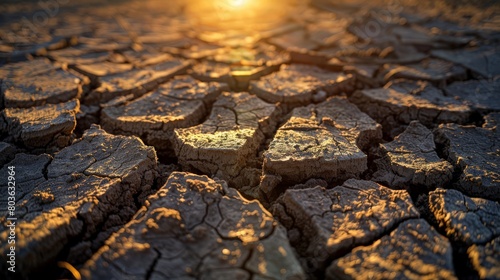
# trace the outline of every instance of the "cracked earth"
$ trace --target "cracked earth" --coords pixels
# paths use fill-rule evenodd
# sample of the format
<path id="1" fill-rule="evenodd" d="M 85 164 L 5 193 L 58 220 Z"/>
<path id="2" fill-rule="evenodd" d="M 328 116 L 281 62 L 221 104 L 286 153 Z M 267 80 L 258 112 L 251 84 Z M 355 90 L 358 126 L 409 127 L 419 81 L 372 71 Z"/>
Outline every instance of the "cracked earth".
<path id="1" fill-rule="evenodd" d="M 495 1 L 340 1 L 312 0 L 307 2 L 283 1 L 141 1 L 75 2 L 54 0 L 45 6 L 30 1 L 0 3 L 0 279 L 19 279 L 121 279 L 500 279 L 500 5 Z M 8 271 L 8 172 L 11 165 L 16 170 L 16 274 Z"/>

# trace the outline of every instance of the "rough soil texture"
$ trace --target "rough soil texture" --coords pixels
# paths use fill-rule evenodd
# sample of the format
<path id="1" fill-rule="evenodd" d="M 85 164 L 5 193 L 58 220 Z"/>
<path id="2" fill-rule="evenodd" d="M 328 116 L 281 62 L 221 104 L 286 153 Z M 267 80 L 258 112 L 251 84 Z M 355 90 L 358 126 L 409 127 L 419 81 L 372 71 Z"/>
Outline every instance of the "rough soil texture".
<path id="1" fill-rule="evenodd" d="M 0 80 L 11 78 L 20 77 L 32 77 L 55 70 L 61 67 L 51 63 L 49 59 L 41 58 L 40 59 L 36 59 L 28 61 L 11 64 L 4 65 L 0 67 Z"/>
<path id="2" fill-rule="evenodd" d="M 290 241 L 297 250 L 310 273 L 319 274 L 330 264 L 331 260 L 341 257 L 356 247 L 371 244 L 390 232 L 404 221 L 419 218 L 419 213 L 413 205 L 409 194 L 403 190 L 393 190 L 373 182 L 350 179 L 343 184 L 332 189 L 325 189 L 321 187 L 293 190 L 288 190 L 274 203 L 272 212 L 287 228 Z"/>
<path id="3" fill-rule="evenodd" d="M 386 64 L 381 71 L 381 75 L 383 75 L 384 82 L 388 82 L 392 80 L 398 79 L 419 80 L 423 80 L 431 82 L 435 84 L 445 84 L 450 81 L 454 80 L 463 79 L 467 76 L 465 68 L 443 60 L 433 59 L 427 59 L 415 64 L 411 64 L 402 66 L 398 65 Z"/>
<path id="4" fill-rule="evenodd" d="M 161 84 L 178 74 L 182 74 L 190 66 L 189 62 L 183 60 L 171 58 L 168 61 L 138 69 L 132 69 L 132 70 L 120 73 L 105 73 L 100 77 L 98 83 L 101 85 L 96 89 L 90 92 L 84 99 L 87 103 L 101 103 L 106 102 L 120 96 L 132 95 L 137 97 L 157 87 L 157 85 Z"/>
<path id="5" fill-rule="evenodd" d="M 172 279 L 176 278 L 191 279 L 201 278 L 208 279 L 218 279 L 232 277 L 239 279 L 305 279 L 305 275 L 289 243 L 284 229 L 259 202 L 245 200 L 237 191 L 207 177 L 188 173 L 174 172 L 163 187 L 154 195 L 150 196 L 131 221 L 107 240 L 105 245 L 85 264 L 82 270 L 85 279 L 104 279 L 143 278 Z"/>
<path id="6" fill-rule="evenodd" d="M 62 148 L 68 145 L 72 139 L 72 133 L 76 126 L 76 114 L 79 110 L 79 100 L 73 100 L 65 103 L 55 104 L 48 104 L 43 106 L 27 108 L 8 108 L 2 111 L 0 118 L 0 131 L 7 134 L 14 139 L 13 141 L 30 148 L 46 148 L 50 149 L 52 145 L 56 148 Z"/>
<path id="7" fill-rule="evenodd" d="M 498 126 L 499 123 L 500 125 L 500 113 L 490 113 L 484 117 L 485 123 L 483 124 L 483 128 L 491 129 L 492 130 L 496 130 Z"/>
<path id="8" fill-rule="evenodd" d="M 353 88 L 353 76 L 329 72 L 314 66 L 304 65 L 294 65 L 288 66 L 282 66 L 278 72 L 272 74 L 250 83 L 251 89 L 250 91 L 267 102 L 276 102 L 306 104 L 313 102 L 323 101 L 326 97 L 344 92 L 350 92 Z"/>
<path id="9" fill-rule="evenodd" d="M 171 150 L 172 132 L 174 128 L 189 127 L 198 124 L 209 114 L 211 106 L 223 90 L 228 90 L 227 85 L 213 82 L 209 83 L 201 83 L 188 76 L 179 76 L 171 81 L 162 85 L 154 91 L 143 96 L 129 101 L 125 100 L 113 106 L 107 106 L 102 110 L 101 117 L 103 128 L 113 133 L 135 135 L 142 137 L 148 143 L 152 143 L 157 149 L 164 150 Z"/>
<path id="10" fill-rule="evenodd" d="M 255 96 L 244 92 L 240 93 L 223 93 L 213 105 L 212 112 L 205 122 L 194 127 L 175 130 L 174 139 L 174 146 L 175 152 L 181 166 L 190 170 L 194 169 L 229 181 L 230 185 L 239 188 L 247 186 L 256 186 L 259 180 L 260 172 L 257 160 L 259 148 L 266 136 L 274 131 L 281 116 L 282 112 L 281 108 L 273 104 L 266 103 Z M 257 162 L 252 165 L 252 161 Z"/>
<path id="11" fill-rule="evenodd" d="M 75 98 L 79 98 L 86 89 L 89 80 L 73 72 L 68 72 L 60 69 L 38 75 L 34 79 L 30 76 L 24 76 L 4 79 L 2 82 L 0 95 L 5 107 L 10 108 L 26 108 L 48 104 L 55 104 L 68 101 Z"/>
<path id="12" fill-rule="evenodd" d="M 378 170 L 373 176 L 373 180 L 395 188 L 405 188 L 411 185 L 416 186 L 433 188 L 445 185 L 451 181 L 453 177 L 453 166 L 445 160 L 440 158 L 437 153 L 433 135 L 431 131 L 417 121 L 412 121 L 405 131 L 396 137 L 392 142 L 379 145 L 384 157 L 377 161 Z"/>
<path id="13" fill-rule="evenodd" d="M 498 63 L 500 56 L 498 52 L 498 45 L 482 45 L 477 47 L 457 50 L 435 50 L 431 52 L 433 56 L 439 57 L 463 66 L 479 76 L 486 78 L 494 77 L 500 75 L 500 67 Z"/>
<path id="14" fill-rule="evenodd" d="M 397 80 L 389 83 L 383 88 L 371 89 L 357 91 L 350 97 L 350 101 L 357 105 L 363 111 L 382 124 L 382 125 L 390 135 L 395 136 L 393 130 L 403 124 L 408 124 L 413 120 L 417 120 L 427 126 L 450 122 L 463 123 L 467 122 L 471 116 L 471 110 L 469 106 L 456 99 L 444 95 L 441 90 L 424 81 Z"/>
<path id="15" fill-rule="evenodd" d="M 487 199 L 469 197 L 456 190 L 450 190 L 438 189 L 430 194 L 428 200 L 430 211 L 440 230 L 453 242 L 460 244 L 467 249 L 464 254 L 467 256 L 472 267 L 479 277 L 483 279 L 494 279 L 498 277 L 500 264 L 500 251 L 498 247 L 498 237 L 500 233 L 500 203 L 486 200 Z"/>
<path id="16" fill-rule="evenodd" d="M 497 94 L 500 90 L 500 80 L 472 80 L 461 82 L 455 82 L 445 88 L 445 94 L 459 100 L 463 100 L 466 104 L 475 109 L 481 111 L 489 112 L 494 111 L 500 111 L 500 101 L 498 98 Z"/>
<path id="17" fill-rule="evenodd" d="M 500 132 L 496 127 L 490 128 L 486 128 L 470 126 L 462 126 L 455 124 L 442 125 L 435 130 L 436 142 L 443 146 L 443 152 L 446 157 L 460 172 L 460 177 L 455 187 L 459 190 L 470 196 L 481 197 L 497 201 L 500 201 L 500 173 L 499 169 L 500 161 L 500 141 L 499 143 Z"/>
<path id="18" fill-rule="evenodd" d="M 492 0 L 457 1 L 387 0 L 323 0 L 235 1 L 223 0 L 17 1 L 0 1 L 0 240 L 0 279 L 79 279 L 135 279 L 500 279 L 500 172 L 500 97 L 500 3 Z M 16 273 L 11 273 L 8 262 L 10 222 L 16 220 Z M 14 198 L 15 210 L 10 214 L 8 205 Z"/>
<path id="19" fill-rule="evenodd" d="M 57 258 L 66 248 L 70 250 L 68 258 L 73 262 L 90 257 L 93 251 L 98 248 L 111 232 L 112 227 L 123 224 L 136 210 L 135 200 L 141 193 L 150 191 L 156 177 L 157 161 L 154 149 L 143 144 L 138 138 L 132 137 L 113 136 L 94 126 L 70 146 L 51 156 L 45 154 L 37 156 L 19 153 L 14 160 L 3 167 L 2 172 L 7 173 L 7 166 L 15 166 L 18 176 L 16 197 L 17 201 L 17 231 L 18 245 L 17 265 L 21 272 L 25 275 Z M 9 246 L 8 242 L 7 211 L 2 209 L 2 218 L 0 238 L 2 242 L 2 256 L 6 256 Z M 1 202 L 7 204 L 7 188 L 1 188 Z M 6 186 L 7 176 L 3 180 Z"/>
<path id="20" fill-rule="evenodd" d="M 286 182 L 300 182 L 312 178 L 320 178 L 330 181 L 357 177 L 367 169 L 367 156 L 359 148 L 367 148 L 368 144 L 378 141 L 382 137 L 381 126 L 359 110 L 344 98 L 335 97 L 317 105 L 310 105 L 306 107 L 295 108 L 287 122 L 279 128 L 264 155 L 263 171 L 265 176 L 261 185 L 261 191 L 271 197 L 275 191 L 273 184 L 266 182 L 270 176 L 278 176 L 279 180 Z"/>
<path id="21" fill-rule="evenodd" d="M 269 74 L 278 70 L 282 64 L 289 62 L 290 58 L 288 54 L 284 52 L 276 50 L 276 48 L 270 45 L 259 44 L 255 49 L 242 47 L 240 48 L 228 49 L 226 52 L 218 51 L 205 57 L 206 61 L 196 64 L 190 72 L 192 76 L 202 81 L 214 81 L 228 84 L 232 89 L 240 91 L 246 91 L 249 87 L 250 81 L 259 79 L 261 77 Z"/>
<path id="22" fill-rule="evenodd" d="M 448 240 L 442 236 L 423 219 L 416 219 L 403 222 L 394 230 L 368 246 L 360 246 L 347 255 L 334 261 L 328 268 L 325 279 L 350 279 L 357 278 L 382 279 L 457 279 L 453 271 L 452 248 Z"/>

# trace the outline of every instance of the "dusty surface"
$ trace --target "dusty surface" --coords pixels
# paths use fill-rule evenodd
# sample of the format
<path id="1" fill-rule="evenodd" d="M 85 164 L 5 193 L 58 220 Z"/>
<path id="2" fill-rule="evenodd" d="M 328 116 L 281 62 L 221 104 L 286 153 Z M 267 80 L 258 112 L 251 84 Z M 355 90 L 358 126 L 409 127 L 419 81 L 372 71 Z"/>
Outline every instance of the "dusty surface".
<path id="1" fill-rule="evenodd" d="M 484 117 L 485 123 L 483 124 L 483 128 L 485 128 L 495 130 L 497 129 L 499 124 L 500 124 L 500 113 L 490 113 Z"/>
<path id="2" fill-rule="evenodd" d="M 465 68 L 443 60 L 433 59 L 426 59 L 416 64 L 411 64 L 403 66 L 398 65 L 386 64 L 381 71 L 381 75 L 383 75 L 384 82 L 397 79 L 419 80 L 423 80 L 431 82 L 435 84 L 445 84 L 450 81 L 466 78 L 466 72 Z"/>
<path id="3" fill-rule="evenodd" d="M 163 62 L 158 64 L 137 69 L 127 69 L 128 71 L 121 73 L 103 73 L 101 77 L 98 79 L 99 87 L 88 94 L 84 99 L 87 103 L 103 103 L 120 96 L 132 95 L 137 97 L 155 88 L 160 84 L 168 80 L 177 74 L 182 74 L 189 66 L 189 62 L 169 57 L 166 62 Z M 98 64 L 99 71 L 102 71 Z"/>
<path id="4" fill-rule="evenodd" d="M 21 62 L 14 64 L 10 64 L 4 65 L 0 67 L 0 74 L 1 80 L 10 78 L 21 77 L 32 77 L 55 70 L 61 67 L 50 62 L 50 60 L 45 58 L 40 59 L 36 59 L 31 61 Z"/>
<path id="5" fill-rule="evenodd" d="M 405 188 L 411 185 L 432 188 L 445 185 L 451 181 L 453 176 L 453 166 L 444 159 L 440 159 L 437 153 L 433 135 L 431 131 L 417 121 L 413 121 L 402 134 L 398 135 L 392 142 L 379 145 L 383 154 L 383 158 L 377 161 L 379 168 L 372 178 L 374 180 L 395 188 Z"/>
<path id="6" fill-rule="evenodd" d="M 358 278 L 381 279 L 457 279 L 453 272 L 452 247 L 446 238 L 442 236 L 423 219 L 416 219 L 401 223 L 395 230 L 368 246 L 360 246 L 347 255 L 333 262 L 328 268 L 326 274 L 326 279 L 349 279 Z"/>
<path id="7" fill-rule="evenodd" d="M 291 66 L 282 66 L 279 71 L 262 78 L 259 81 L 251 82 L 251 92 L 255 94 L 259 97 L 268 102 L 275 102 L 292 103 L 307 104 L 312 102 L 323 101 L 326 97 L 344 92 L 348 92 L 352 91 L 352 86 L 353 80 L 352 76 L 326 71 L 314 66 L 304 65 L 293 65 Z"/>
<path id="8" fill-rule="evenodd" d="M 430 126 L 440 123 L 446 123 L 450 122 L 463 123 L 467 122 L 471 116 L 471 110 L 468 105 L 452 97 L 445 96 L 442 91 L 425 81 L 398 80 L 389 83 L 383 88 L 372 89 L 357 91 L 350 97 L 350 101 L 358 106 L 362 110 L 382 124 L 388 134 L 394 137 L 395 131 L 401 124 L 408 124 L 413 120 L 417 120 L 425 125 Z"/>
<path id="9" fill-rule="evenodd" d="M 58 148 L 62 148 L 68 145 L 72 139 L 72 133 L 76 126 L 76 114 L 79 110 L 79 100 L 73 100 L 65 103 L 52 104 L 24 109 L 8 108 L 2 111 L 0 122 L 0 131 L 7 134 L 14 139 L 13 141 L 29 148 L 40 148 L 50 150 L 51 147 Z"/>
<path id="10" fill-rule="evenodd" d="M 430 193 L 428 202 L 431 214 L 439 226 L 440 231 L 445 233 L 450 240 L 461 245 L 467 249 L 464 253 L 469 259 L 472 267 L 478 274 L 480 278 L 489 279 L 495 279 L 499 275 L 500 251 L 498 248 L 498 236 L 500 232 L 500 203 L 491 201 L 480 198 L 471 198 L 455 190 L 448 190 L 438 189 Z"/>
<path id="11" fill-rule="evenodd" d="M 463 66 L 480 76 L 486 78 L 491 78 L 500 75 L 500 67 L 498 63 L 500 56 L 498 52 L 498 46 L 483 45 L 477 47 L 458 50 L 436 50 L 431 53 L 435 56 L 439 57 Z"/>
<path id="12" fill-rule="evenodd" d="M 391 231 L 403 221 L 420 217 L 419 213 L 412 203 L 409 194 L 405 191 L 396 191 L 369 181 L 363 181 L 351 179 L 343 184 L 332 189 L 325 189 L 319 186 L 314 188 L 294 190 L 287 190 L 277 201 L 273 208 L 273 212 L 287 228 L 290 241 L 297 249 L 310 273 L 321 274 L 322 270 L 328 266 L 332 259 L 341 257 L 357 246 L 368 245 Z"/>
<path id="13" fill-rule="evenodd" d="M 487 112 L 500 110 L 500 101 L 497 95 L 500 89 L 500 80 L 486 80 L 483 79 L 479 80 L 472 80 L 453 83 L 444 89 L 447 96 L 453 97 L 459 100 L 463 100 L 467 104 L 477 110 Z"/>
<path id="14" fill-rule="evenodd" d="M 247 201 L 235 189 L 229 189 L 207 177 L 193 174 L 176 172 L 172 174 L 165 185 L 154 195 L 148 198 L 145 204 L 128 224 L 112 236 L 93 258 L 86 263 L 82 271 L 85 279 L 122 279 L 127 277 L 144 278 L 172 279 L 176 278 L 193 279 L 199 278 L 214 279 L 233 277 L 240 279 L 268 278 L 275 279 L 306 279 L 286 236 L 285 231 L 257 201 Z"/>
<path id="15" fill-rule="evenodd" d="M 460 178 L 455 186 L 469 196 L 481 197 L 493 200 L 500 201 L 500 172 L 498 167 L 500 163 L 500 145 L 499 138 L 500 132 L 496 127 L 490 128 L 486 128 L 470 126 L 462 126 L 455 124 L 442 125 L 435 131 L 437 144 L 438 143 L 444 147 L 443 151 L 448 160 L 461 172 Z"/>
<path id="16" fill-rule="evenodd" d="M 180 76 L 167 83 L 162 85 L 154 91 L 139 98 L 128 101 L 126 99 L 123 101 L 118 100 L 113 106 L 107 106 L 102 110 L 101 117 L 103 127 L 108 131 L 120 134 L 127 134 L 140 136 L 148 142 L 153 144 L 158 149 L 163 151 L 166 150 L 172 151 L 172 132 L 174 128 L 190 127 L 199 123 L 209 112 L 211 106 L 223 90 L 227 89 L 227 85 L 213 82 L 209 83 L 201 83 L 188 76 Z"/>
<path id="17" fill-rule="evenodd" d="M 237 188 L 250 187 L 258 184 L 260 172 L 257 163 L 252 164 L 252 161 L 256 161 L 259 148 L 266 136 L 273 132 L 282 113 L 280 107 L 267 103 L 252 95 L 244 92 L 240 93 L 223 93 L 213 105 L 212 112 L 207 120 L 200 125 L 189 128 L 175 130 L 174 139 L 174 148 L 180 164 L 185 168 L 197 170 L 229 181 L 230 185 Z"/>
<path id="18" fill-rule="evenodd" d="M 77 279 L 79 271 L 87 279 L 423 279 L 499 279 L 499 166 L 500 4 L 496 1 L 346 0 L 206 1 L 196 0 L 42 1 L 4 1 L 0 3 L 0 279 Z M 16 273 L 8 271 L 8 217 L 16 217 Z M 9 215 L 8 200 L 15 199 L 15 212 Z"/>
<path id="19" fill-rule="evenodd" d="M 16 147 L 8 143 L 4 142 L 0 142 L 0 163 L 2 166 L 14 158 L 16 153 Z"/>
<path id="20" fill-rule="evenodd" d="M 109 230 L 129 219 L 136 210 L 135 200 L 141 193 L 149 191 L 154 183 L 157 170 L 156 155 L 154 149 L 143 144 L 138 138 L 130 137 L 113 136 L 94 126 L 78 140 L 52 157 L 48 155 L 37 156 L 24 154 L 17 154 L 15 159 L 5 166 L 2 171 L 7 174 L 7 165 L 15 166 L 18 176 L 16 197 L 17 201 L 18 233 L 18 247 L 17 264 L 23 274 L 28 275 L 31 271 L 52 261 L 70 245 L 68 258 L 73 262 L 90 257 L 92 253 L 109 234 Z M 9 247 L 7 243 L 8 232 L 7 223 L 7 211 L 2 209 L 2 218 L 0 238 L 2 242 L 2 255 L 5 255 Z M 2 202 L 7 203 L 7 188 L 2 188 Z M 3 184 L 7 185 L 5 176 Z M 80 242 L 75 245 L 75 240 Z"/>
<path id="21" fill-rule="evenodd" d="M 291 182 L 300 182 L 312 178 L 320 178 L 331 181 L 357 177 L 367 169 L 367 156 L 359 148 L 367 148 L 368 143 L 374 143 L 381 139 L 382 134 L 380 125 L 343 98 L 334 97 L 318 105 L 310 105 L 306 107 L 295 108 L 287 122 L 279 128 L 269 146 L 268 150 L 264 152 L 263 172 L 265 176 L 261 185 L 261 191 L 268 196 L 272 196 L 276 194 L 275 186 L 277 182 L 271 183 L 267 182 L 270 178 L 278 176 L 278 181 Z"/>
<path id="22" fill-rule="evenodd" d="M 37 75 L 35 79 L 30 76 L 23 76 L 4 79 L 1 86 L 1 99 L 5 107 L 26 108 L 33 106 L 38 106 L 48 104 L 56 104 L 62 102 L 68 101 L 75 98 L 79 98 L 86 89 L 87 91 L 88 78 L 83 78 L 79 75 L 75 73 L 66 71 L 59 69 Z"/>

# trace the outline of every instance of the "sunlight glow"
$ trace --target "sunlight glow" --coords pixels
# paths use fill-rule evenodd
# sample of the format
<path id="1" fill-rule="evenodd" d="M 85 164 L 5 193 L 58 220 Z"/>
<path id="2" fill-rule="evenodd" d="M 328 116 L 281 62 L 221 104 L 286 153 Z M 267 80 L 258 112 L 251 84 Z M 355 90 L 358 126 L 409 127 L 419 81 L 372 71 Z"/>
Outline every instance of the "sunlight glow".
<path id="1" fill-rule="evenodd" d="M 246 34 L 245 30 L 269 29 L 269 26 L 274 24 L 278 25 L 287 20 L 288 16 L 294 14 L 289 11 L 294 8 L 298 0 L 277 0 L 273 1 L 257 0 L 216 0 L 212 1 L 194 0 L 189 0 L 186 9 L 191 20 L 193 20 L 208 31 L 210 31 L 210 27 L 214 27 L 221 32 L 229 36 L 229 32 L 235 32 L 240 35 Z"/>
<path id="2" fill-rule="evenodd" d="M 228 4 L 234 7 L 239 7 L 243 6 L 246 2 L 246 0 L 227 0 Z"/>

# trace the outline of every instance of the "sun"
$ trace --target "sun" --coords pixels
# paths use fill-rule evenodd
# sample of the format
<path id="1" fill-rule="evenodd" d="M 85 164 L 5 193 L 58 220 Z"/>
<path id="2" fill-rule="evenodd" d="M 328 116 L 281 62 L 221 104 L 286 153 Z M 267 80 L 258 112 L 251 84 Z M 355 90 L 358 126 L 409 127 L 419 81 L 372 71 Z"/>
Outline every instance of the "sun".
<path id="1" fill-rule="evenodd" d="M 227 4 L 233 7 L 241 7 L 245 5 L 246 1 L 247 0 L 227 0 Z"/>
<path id="2" fill-rule="evenodd" d="M 259 0 L 185 0 L 188 5 L 186 5 L 186 11 L 190 19 L 205 26 L 216 26 L 222 30 L 233 30 L 235 34 L 227 35 L 227 38 L 242 38 L 246 36 L 250 39 L 255 38 L 255 30 L 259 28 L 270 28 L 271 25 L 277 25 L 288 20 L 291 14 L 291 8 L 296 6 L 294 3 L 301 0 L 275 0 L 273 1 Z M 246 35 L 237 34 L 242 31 Z M 208 35 L 208 30 L 204 35 Z M 246 34 L 251 32 L 253 35 Z M 225 32 L 221 32 L 217 34 L 222 34 Z"/>

